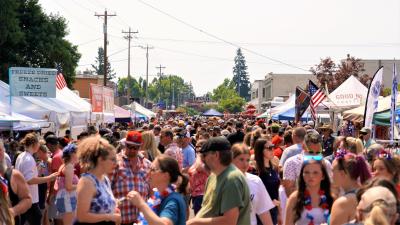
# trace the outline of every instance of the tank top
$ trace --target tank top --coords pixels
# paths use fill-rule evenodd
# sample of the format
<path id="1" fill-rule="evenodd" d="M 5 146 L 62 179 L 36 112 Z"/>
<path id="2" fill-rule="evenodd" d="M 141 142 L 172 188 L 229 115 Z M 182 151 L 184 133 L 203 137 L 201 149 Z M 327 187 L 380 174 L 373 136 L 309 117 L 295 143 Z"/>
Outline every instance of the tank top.
<path id="1" fill-rule="evenodd" d="M 111 189 L 110 182 L 106 176 L 105 176 L 103 181 L 98 180 L 93 174 L 89 173 L 85 173 L 81 175 L 91 180 L 94 184 L 96 189 L 96 193 L 91 202 L 90 207 L 90 212 L 93 213 L 100 214 L 104 214 L 113 213 L 115 209 L 116 205 L 114 197 Z"/>

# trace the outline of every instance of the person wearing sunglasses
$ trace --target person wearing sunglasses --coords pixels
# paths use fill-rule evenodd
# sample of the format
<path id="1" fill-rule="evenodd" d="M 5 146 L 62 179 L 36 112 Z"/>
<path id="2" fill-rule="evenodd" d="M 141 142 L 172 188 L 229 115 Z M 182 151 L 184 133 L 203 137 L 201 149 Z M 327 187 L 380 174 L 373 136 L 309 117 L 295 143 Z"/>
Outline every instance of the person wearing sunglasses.
<path id="1" fill-rule="evenodd" d="M 321 156 L 322 159 L 322 138 L 319 133 L 314 130 L 309 132 L 305 135 L 305 142 L 304 149 L 302 153 L 292 157 L 287 160 L 284 165 L 283 170 L 283 186 L 285 187 L 285 191 L 288 197 L 295 190 L 296 186 L 296 182 L 300 174 L 300 172 L 305 156 Z M 327 160 L 323 159 L 325 162 L 327 171 L 330 179 L 332 176 L 332 168 L 331 163 Z"/>
<path id="2" fill-rule="evenodd" d="M 124 148 L 121 152 L 117 154 L 117 165 L 110 176 L 111 184 L 114 196 L 118 199 L 125 197 L 129 192 L 133 190 L 141 194 L 142 198 L 147 198 L 150 192 L 149 181 L 149 173 L 151 165 L 151 162 L 143 156 L 140 152 L 143 141 L 142 134 L 137 131 L 129 131 L 126 137 L 120 141 Z M 136 206 L 129 201 L 120 201 L 119 206 L 121 210 L 121 224 L 129 224 L 136 223 L 139 215 L 139 211 Z"/>

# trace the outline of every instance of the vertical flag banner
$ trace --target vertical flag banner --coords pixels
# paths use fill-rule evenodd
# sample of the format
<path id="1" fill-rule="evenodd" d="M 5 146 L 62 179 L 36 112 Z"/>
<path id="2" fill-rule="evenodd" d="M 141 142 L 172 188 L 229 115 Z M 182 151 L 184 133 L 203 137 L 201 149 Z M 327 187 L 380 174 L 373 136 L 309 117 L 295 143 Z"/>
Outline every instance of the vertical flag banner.
<path id="1" fill-rule="evenodd" d="M 313 121 L 316 122 L 317 120 L 317 116 L 316 109 L 319 104 L 324 100 L 326 96 L 324 91 L 322 89 L 318 88 L 318 86 L 310 80 L 309 79 L 309 84 L 308 89 L 309 87 L 309 93 L 311 97 L 310 104 L 310 109 Z"/>
<path id="2" fill-rule="evenodd" d="M 378 98 L 380 94 L 382 83 L 383 70 L 383 66 L 382 65 L 377 71 L 373 77 L 368 90 L 367 98 L 365 107 L 364 118 L 364 127 L 372 128 L 372 124 L 373 116 L 376 111 L 378 107 Z"/>
<path id="3" fill-rule="evenodd" d="M 94 84 L 90 84 L 90 95 L 92 108 L 92 112 L 103 112 L 103 86 Z"/>
<path id="4" fill-rule="evenodd" d="M 296 87 L 296 91 L 295 108 L 295 120 L 296 122 L 300 121 L 302 116 L 308 107 L 310 103 L 310 97 L 306 91 L 299 87 Z"/>
<path id="5" fill-rule="evenodd" d="M 395 128 L 396 124 L 396 105 L 398 92 L 397 88 L 398 84 L 397 75 L 397 70 L 395 62 L 393 65 L 393 71 L 392 90 L 391 100 L 390 121 L 390 138 L 391 144 L 393 144 Z"/>
<path id="6" fill-rule="evenodd" d="M 114 113 L 114 94 L 113 89 L 107 87 L 103 87 L 103 112 L 108 113 Z"/>

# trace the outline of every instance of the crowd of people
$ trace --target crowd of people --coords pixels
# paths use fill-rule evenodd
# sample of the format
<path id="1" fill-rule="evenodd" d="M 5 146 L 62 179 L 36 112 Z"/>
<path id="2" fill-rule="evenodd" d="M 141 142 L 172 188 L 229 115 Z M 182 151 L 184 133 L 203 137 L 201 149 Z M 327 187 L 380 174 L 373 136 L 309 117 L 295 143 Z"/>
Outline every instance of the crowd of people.
<path id="1" fill-rule="evenodd" d="M 342 136 L 334 133 L 329 124 L 299 123 L 247 119 L 239 117 L 227 119 L 198 117 L 187 117 L 153 120 L 139 125 L 125 124 L 110 124 L 101 128 L 91 125 L 74 139 L 68 130 L 63 137 L 51 132 L 29 132 L 17 134 L 18 138 L 1 138 L 0 146 L 0 225 L 53 225 L 114 224 L 131 225 L 135 224 L 192 225 L 214 224 L 265 225 L 310 225 L 323 224 L 338 225 L 347 224 L 384 225 L 399 224 L 400 161 L 396 153 L 384 145 L 376 143 L 371 137 L 371 128 L 362 128 L 357 136 Z"/>

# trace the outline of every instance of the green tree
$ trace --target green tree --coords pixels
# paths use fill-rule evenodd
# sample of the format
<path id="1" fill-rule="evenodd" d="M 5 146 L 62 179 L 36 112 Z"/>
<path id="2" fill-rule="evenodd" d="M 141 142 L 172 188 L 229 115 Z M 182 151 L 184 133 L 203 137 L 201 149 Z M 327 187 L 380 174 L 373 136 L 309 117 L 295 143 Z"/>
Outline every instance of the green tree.
<path id="1" fill-rule="evenodd" d="M 137 98 L 143 98 L 144 96 L 144 90 L 139 83 L 135 78 L 131 78 L 129 81 L 127 77 L 123 77 L 125 78 L 118 78 L 117 85 L 118 96 L 126 96 L 128 92 L 128 88 L 130 88 L 130 96 L 128 97 Z"/>
<path id="2" fill-rule="evenodd" d="M 98 50 L 98 55 L 95 60 L 95 64 L 92 64 L 92 67 L 98 75 L 104 75 L 104 49 L 101 47 L 99 47 Z M 112 68 L 110 63 L 108 60 L 107 65 L 107 80 L 111 80 L 114 79 L 116 74 Z"/>
<path id="3" fill-rule="evenodd" d="M 228 111 L 232 113 L 236 113 L 242 111 L 242 109 L 246 102 L 245 99 L 239 96 L 235 89 L 235 85 L 232 81 L 227 78 L 223 81 L 223 83 L 213 90 L 213 95 L 212 93 L 211 99 L 218 102 L 218 106 L 217 109 L 222 112 L 224 111 Z"/>
<path id="4" fill-rule="evenodd" d="M 2 21 L 0 27 L 1 38 L 0 43 L 0 78 L 8 83 L 8 68 L 13 66 L 30 67 L 53 68 L 60 66 L 63 72 L 66 81 L 69 87 L 71 87 L 75 76 L 75 69 L 79 60 L 80 56 L 77 50 L 77 46 L 75 46 L 65 39 L 67 32 L 67 24 L 64 18 L 58 15 L 46 15 L 43 11 L 37 0 L 14 0 L 15 2 L 7 0 L 0 2 L 0 21 Z M 7 22 L 3 26 L 3 21 Z M 8 30 L 5 34 L 3 30 Z M 16 27 L 15 23 L 19 24 Z"/>
<path id="5" fill-rule="evenodd" d="M 235 64 L 233 68 L 233 81 L 235 84 L 235 89 L 236 91 L 239 95 L 247 100 L 250 100 L 250 86 L 249 77 L 247 71 L 247 67 L 245 59 L 240 48 L 237 51 L 236 55 L 234 60 Z"/>
<path id="6" fill-rule="evenodd" d="M 152 82 L 149 85 L 148 93 L 149 95 L 149 99 L 153 101 L 153 102 L 157 102 L 162 101 L 168 106 L 174 105 L 177 107 L 182 104 L 189 99 L 193 98 L 194 94 L 193 89 L 190 84 L 191 83 L 186 82 L 180 77 L 176 75 L 171 75 L 167 76 L 163 76 L 159 78 L 154 78 Z"/>

